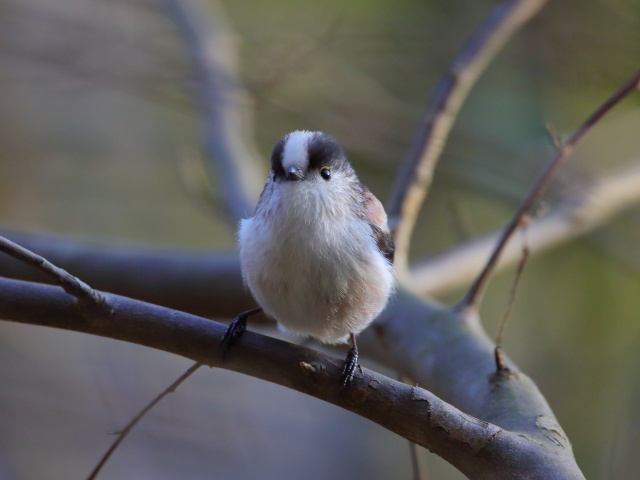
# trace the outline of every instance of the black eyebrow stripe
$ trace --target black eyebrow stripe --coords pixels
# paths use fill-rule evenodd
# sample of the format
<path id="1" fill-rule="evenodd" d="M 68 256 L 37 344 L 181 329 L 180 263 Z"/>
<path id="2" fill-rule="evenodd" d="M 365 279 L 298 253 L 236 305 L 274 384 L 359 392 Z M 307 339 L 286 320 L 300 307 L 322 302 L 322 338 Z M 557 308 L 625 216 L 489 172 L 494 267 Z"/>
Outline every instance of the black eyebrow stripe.
<path id="1" fill-rule="evenodd" d="M 309 169 L 318 169 L 322 166 L 327 165 L 333 165 L 335 161 L 345 157 L 345 153 L 338 143 L 329 136 L 322 134 L 315 134 L 310 140 L 308 145 L 309 165 Z"/>

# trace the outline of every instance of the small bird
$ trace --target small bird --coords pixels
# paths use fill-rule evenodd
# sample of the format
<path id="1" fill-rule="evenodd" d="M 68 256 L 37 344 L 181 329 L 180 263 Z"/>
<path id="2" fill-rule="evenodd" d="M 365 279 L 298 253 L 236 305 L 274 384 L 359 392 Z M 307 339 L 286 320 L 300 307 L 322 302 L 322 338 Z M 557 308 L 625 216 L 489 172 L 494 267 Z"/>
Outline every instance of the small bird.
<path id="1" fill-rule="evenodd" d="M 238 236 L 241 266 L 244 280 L 260 307 L 240 314 L 229 327 L 222 341 L 225 352 L 245 330 L 248 316 L 261 311 L 277 320 L 280 330 L 316 339 L 325 344 L 352 343 L 340 379 L 344 388 L 351 383 L 358 364 L 356 335 L 367 327 L 383 309 L 394 289 L 395 279 L 393 266 L 394 246 L 383 205 L 359 180 L 341 147 L 331 137 L 321 132 L 295 131 L 286 135 L 275 144 L 271 157 L 271 171 L 252 217 L 241 221 Z"/>

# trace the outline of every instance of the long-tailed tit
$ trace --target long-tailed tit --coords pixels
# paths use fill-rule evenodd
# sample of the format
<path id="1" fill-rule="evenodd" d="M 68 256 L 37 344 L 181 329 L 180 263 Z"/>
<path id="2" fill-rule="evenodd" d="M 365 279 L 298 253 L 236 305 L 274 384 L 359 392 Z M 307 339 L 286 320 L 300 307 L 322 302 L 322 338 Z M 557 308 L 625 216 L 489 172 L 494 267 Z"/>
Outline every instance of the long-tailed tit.
<path id="1" fill-rule="evenodd" d="M 241 265 L 244 279 L 260 308 L 239 315 L 229 327 L 223 340 L 224 351 L 244 332 L 248 316 L 261 310 L 275 319 L 282 330 L 314 338 L 329 345 L 351 341 L 351 347 L 345 361 L 341 381 L 345 387 L 351 382 L 359 361 L 355 336 L 367 327 L 385 306 L 394 288 L 393 256 L 394 247 L 383 205 L 359 180 L 342 149 L 333 139 L 321 132 L 296 131 L 286 135 L 275 144 L 271 158 L 271 171 L 253 216 L 241 222 L 238 236 Z"/>

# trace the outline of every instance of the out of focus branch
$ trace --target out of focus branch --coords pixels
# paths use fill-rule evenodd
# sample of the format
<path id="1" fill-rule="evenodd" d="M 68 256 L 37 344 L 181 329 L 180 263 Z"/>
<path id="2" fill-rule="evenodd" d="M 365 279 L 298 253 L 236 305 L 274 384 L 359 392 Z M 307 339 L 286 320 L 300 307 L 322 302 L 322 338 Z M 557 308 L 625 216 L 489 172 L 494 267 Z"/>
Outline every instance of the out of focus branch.
<path id="1" fill-rule="evenodd" d="M 216 1 L 206 3 L 202 0 L 166 0 L 170 14 L 183 37 L 192 62 L 196 84 L 197 103 L 202 109 L 202 126 L 205 150 L 208 158 L 207 169 L 214 184 L 221 189 L 227 215 L 234 224 L 252 213 L 266 174 L 266 168 L 260 168 L 257 151 L 253 143 L 253 136 L 249 97 L 237 74 L 237 50 L 234 37 L 220 4 Z M 264 169 L 264 179 L 260 174 Z"/>
<path id="2" fill-rule="evenodd" d="M 387 209 L 396 244 L 396 264 L 402 276 L 407 271 L 411 237 L 418 215 L 431 183 L 437 161 L 443 149 L 456 117 L 469 91 L 490 62 L 516 32 L 546 4 L 547 0 L 508 0 L 497 6 L 474 34 L 470 37 L 451 63 L 437 86 L 428 106 L 421 126 L 416 134 L 405 161 L 400 171 Z"/>
<path id="3" fill-rule="evenodd" d="M 531 222 L 527 227 L 527 243 L 532 253 L 540 253 L 581 237 L 602 226 L 624 210 L 640 203 L 640 157 L 631 160 L 635 165 L 620 172 L 603 177 L 583 189 L 578 196 L 569 196 L 550 208 L 544 216 Z M 414 291 L 423 295 L 437 296 L 468 284 L 484 266 L 504 229 L 499 229 L 457 245 L 450 249 L 417 263 L 412 267 L 410 284 Z M 521 246 L 509 242 L 505 247 L 496 268 L 500 269 L 517 263 L 522 254 Z"/>
<path id="4" fill-rule="evenodd" d="M 556 156 L 537 181 L 503 232 L 486 264 L 474 281 L 458 307 L 465 309 L 477 307 L 489 278 L 495 267 L 504 249 L 516 230 L 522 223 L 527 215 L 529 214 L 553 179 L 557 171 L 567 158 L 570 157 L 577 145 L 591 128 L 597 124 L 608 112 L 632 92 L 636 91 L 640 85 L 640 70 L 638 70 L 615 92 L 600 105 L 578 128 L 564 144 L 560 145 Z"/>

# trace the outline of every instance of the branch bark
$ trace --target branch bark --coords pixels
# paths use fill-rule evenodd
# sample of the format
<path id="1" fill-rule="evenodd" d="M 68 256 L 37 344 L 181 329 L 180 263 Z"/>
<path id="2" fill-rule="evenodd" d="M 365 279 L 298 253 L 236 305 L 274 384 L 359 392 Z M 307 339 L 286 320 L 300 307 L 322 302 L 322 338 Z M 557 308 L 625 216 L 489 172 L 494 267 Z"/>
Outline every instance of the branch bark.
<path id="1" fill-rule="evenodd" d="M 438 454 L 472 479 L 504 479 L 523 478 L 523 471 L 531 478 L 558 479 L 584 479 L 575 463 L 569 444 L 543 399 L 522 403 L 520 398 L 512 406 L 524 414 L 515 417 L 504 412 L 504 402 L 513 401 L 513 380 L 506 375 L 471 377 L 474 383 L 481 382 L 486 385 L 479 402 L 477 395 L 465 395 L 467 404 L 482 408 L 491 406 L 491 398 L 484 398 L 486 392 L 503 404 L 493 417 L 498 420 L 519 418 L 511 431 L 499 424 L 476 418 L 456 408 L 423 389 L 406 385 L 366 369 L 358 376 L 351 389 L 342 390 L 339 383 L 342 362 L 315 351 L 248 331 L 223 362 L 220 341 L 227 326 L 203 318 L 111 294 L 103 294 L 111 316 L 93 322 L 83 316 L 73 298 L 57 287 L 0 278 L 0 319 L 60 328 L 93 334 L 135 343 L 177 354 L 201 363 L 250 375 L 314 396 L 360 415 Z M 445 311 L 403 295 L 394 304 L 398 309 L 388 309 L 386 328 L 391 332 L 400 332 L 389 326 L 418 322 L 435 312 L 442 319 Z M 461 337 L 461 329 L 469 329 L 468 323 L 449 321 L 447 329 Z M 459 337 L 457 342 L 447 342 L 456 352 L 461 343 Z M 523 384 L 519 374 L 514 374 L 518 385 Z M 469 331 L 471 340 L 477 338 L 477 332 Z M 456 384 L 464 390 L 469 388 L 462 383 Z M 462 377 L 468 375 L 467 370 L 461 370 Z"/>

